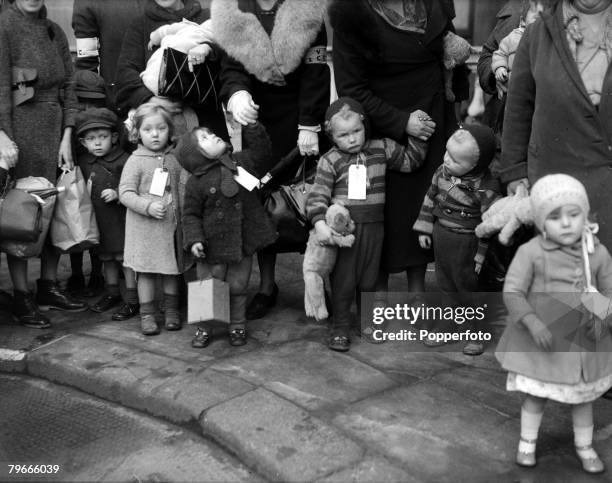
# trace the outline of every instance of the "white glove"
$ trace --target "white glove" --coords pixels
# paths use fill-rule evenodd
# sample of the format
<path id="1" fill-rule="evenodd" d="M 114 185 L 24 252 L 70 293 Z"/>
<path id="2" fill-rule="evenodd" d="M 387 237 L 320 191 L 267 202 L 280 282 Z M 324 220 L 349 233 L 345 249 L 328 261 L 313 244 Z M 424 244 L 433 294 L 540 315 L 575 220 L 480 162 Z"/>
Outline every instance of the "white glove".
<path id="1" fill-rule="evenodd" d="M 318 137 L 317 133 L 306 129 L 300 129 L 299 131 L 297 145 L 299 149 L 300 155 L 304 156 L 311 155 L 317 155 L 319 152 Z"/>
<path id="2" fill-rule="evenodd" d="M 235 120 L 242 125 L 245 126 L 256 122 L 258 117 L 258 112 L 259 106 L 255 104 L 249 92 L 245 90 L 241 90 L 232 95 L 228 102 L 227 110 L 231 112 Z"/>

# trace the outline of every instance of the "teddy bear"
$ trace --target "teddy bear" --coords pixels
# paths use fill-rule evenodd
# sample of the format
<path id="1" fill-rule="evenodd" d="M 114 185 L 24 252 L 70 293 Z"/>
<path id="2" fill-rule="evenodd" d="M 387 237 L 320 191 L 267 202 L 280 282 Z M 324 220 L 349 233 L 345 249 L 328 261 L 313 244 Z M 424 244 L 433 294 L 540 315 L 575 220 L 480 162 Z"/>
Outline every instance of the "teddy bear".
<path id="1" fill-rule="evenodd" d="M 455 96 L 452 89 L 453 75 L 453 69 L 457 66 L 464 64 L 475 51 L 466 40 L 452 32 L 448 31 L 443 39 L 443 58 L 444 74 L 445 96 L 448 102 L 455 102 Z"/>
<path id="2" fill-rule="evenodd" d="M 329 314 L 325 302 L 325 281 L 332 271 L 336 262 L 338 247 L 351 247 L 355 240 L 353 233 L 355 225 L 347 208 L 341 204 L 335 203 L 327 208 L 325 219 L 333 234 L 334 245 L 321 245 L 314 229 L 310 231 L 303 262 L 303 274 L 305 286 L 304 303 L 306 315 L 319 321 L 327 318 Z"/>
<path id="3" fill-rule="evenodd" d="M 514 195 L 502 198 L 495 202 L 491 206 L 482 216 L 482 221 L 475 229 L 475 234 L 480 238 L 487 238 L 499 232 L 498 238 L 501 244 L 506 246 L 510 245 L 512 236 L 521 225 L 533 225 L 533 215 L 531 209 L 531 204 L 527 189 L 524 184 L 520 184 L 517 189 Z"/>

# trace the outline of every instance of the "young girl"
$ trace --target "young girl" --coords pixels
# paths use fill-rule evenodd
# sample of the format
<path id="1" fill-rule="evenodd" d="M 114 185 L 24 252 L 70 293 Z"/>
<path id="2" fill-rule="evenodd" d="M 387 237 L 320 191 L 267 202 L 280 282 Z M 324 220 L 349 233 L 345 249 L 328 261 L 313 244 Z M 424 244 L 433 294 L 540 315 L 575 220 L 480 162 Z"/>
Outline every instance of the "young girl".
<path id="1" fill-rule="evenodd" d="M 536 441 L 546 401 L 550 399 L 572 405 L 575 449 L 584 470 L 589 473 L 604 472 L 604 465 L 592 446 L 593 430 L 592 402 L 612 387 L 612 341 L 610 320 L 607 315 L 612 308 L 612 259 L 606 248 L 593 236 L 598 226 L 588 223 L 589 203 L 584 186 L 573 177 L 562 174 L 544 176 L 534 184 L 530 197 L 534 221 L 539 234 L 519 249 L 508 270 L 504 287 L 504 300 L 509 312 L 508 325 L 499 343 L 496 355 L 503 367 L 509 371 L 507 390 L 524 392 L 526 396 L 521 411 L 521 434 L 515 461 L 522 466 L 534 466 L 536 462 Z"/>
<path id="2" fill-rule="evenodd" d="M 179 316 L 178 277 L 183 267 L 183 253 L 181 249 L 181 210 L 179 202 L 183 199 L 183 188 L 187 175 L 169 150 L 173 131 L 172 116 L 162 106 L 146 103 L 137 108 L 134 114 L 130 136 L 132 141 L 140 143 L 138 148 L 127 161 L 122 173 L 119 189 L 120 202 L 127 207 L 124 259 L 124 265 L 137 272 L 137 284 L 141 318 L 141 330 L 144 335 L 156 335 L 160 330 L 155 319 L 155 281 L 157 273 L 163 276 L 165 314 L 165 329 L 178 331 L 181 327 Z"/>

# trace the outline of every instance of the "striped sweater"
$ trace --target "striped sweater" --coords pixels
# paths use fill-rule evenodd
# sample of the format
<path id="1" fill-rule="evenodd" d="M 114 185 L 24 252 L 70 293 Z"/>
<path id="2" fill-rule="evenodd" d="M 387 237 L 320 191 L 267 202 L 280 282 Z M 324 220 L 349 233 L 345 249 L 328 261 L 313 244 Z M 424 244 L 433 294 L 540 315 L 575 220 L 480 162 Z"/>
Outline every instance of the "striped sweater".
<path id="1" fill-rule="evenodd" d="M 385 188 L 385 176 L 387 168 L 406 173 L 413 172 L 423 164 L 427 151 L 427 143 L 409 136 L 408 146 L 403 146 L 388 138 L 367 140 L 359 154 L 346 153 L 334 147 L 320 158 L 313 187 L 307 199 L 306 208 L 307 217 L 313 225 L 320 220 L 324 220 L 326 211 L 330 204 L 340 202 L 348 208 L 352 218 L 357 223 L 380 222 L 384 220 Z M 348 178 L 349 166 L 363 164 L 367 169 L 366 200 L 348 199 Z"/>

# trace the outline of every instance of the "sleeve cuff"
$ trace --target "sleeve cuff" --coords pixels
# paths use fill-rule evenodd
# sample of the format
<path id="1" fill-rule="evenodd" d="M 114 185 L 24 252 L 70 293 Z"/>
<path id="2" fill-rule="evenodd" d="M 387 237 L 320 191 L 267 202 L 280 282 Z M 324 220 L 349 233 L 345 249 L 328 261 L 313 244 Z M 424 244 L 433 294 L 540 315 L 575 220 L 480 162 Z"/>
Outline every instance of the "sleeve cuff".
<path id="1" fill-rule="evenodd" d="M 310 131 L 316 133 L 322 132 L 321 131 L 321 126 L 319 125 L 311 126 L 307 126 L 300 124 L 298 124 L 298 130 L 303 130 Z"/>

